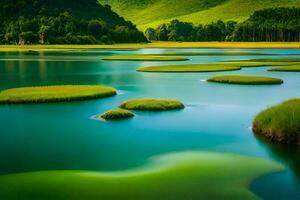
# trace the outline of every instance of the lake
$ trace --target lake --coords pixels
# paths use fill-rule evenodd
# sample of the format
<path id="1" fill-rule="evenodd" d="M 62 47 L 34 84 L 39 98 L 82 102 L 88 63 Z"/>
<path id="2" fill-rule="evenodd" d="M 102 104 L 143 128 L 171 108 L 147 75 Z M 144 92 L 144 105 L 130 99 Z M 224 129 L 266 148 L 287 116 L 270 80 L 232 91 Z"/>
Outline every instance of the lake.
<path id="1" fill-rule="evenodd" d="M 295 199 L 300 198 L 300 149 L 296 147 L 288 147 L 272 144 L 254 136 L 251 130 L 252 119 L 263 109 L 291 98 L 300 97 L 300 73 L 270 72 L 266 71 L 267 67 L 244 68 L 240 71 L 204 73 L 141 73 L 135 71 L 137 67 L 152 65 L 196 63 L 208 63 L 227 60 L 236 60 L 269 57 L 296 57 L 300 50 L 290 49 L 242 49 L 236 51 L 245 51 L 281 54 L 274 56 L 192 56 L 189 61 L 171 62 L 102 61 L 101 57 L 111 55 L 140 54 L 184 51 L 182 52 L 210 52 L 223 51 L 227 49 L 138 49 L 129 51 L 113 50 L 105 50 L 53 52 L 41 52 L 37 55 L 24 52 L 14 52 L 0 53 L 0 89 L 27 86 L 69 84 L 97 84 L 115 87 L 118 91 L 118 96 L 97 100 L 63 103 L 0 106 L 0 174 L 31 171 L 69 169 L 99 171 L 119 171 L 144 165 L 150 157 L 171 152 L 198 151 L 227 152 L 258 157 L 279 162 L 286 166 L 286 171 L 258 178 L 250 187 L 258 195 L 266 199 Z M 178 99 L 185 103 L 187 109 L 162 113 L 136 112 L 137 116 L 129 120 L 113 122 L 96 121 L 95 116 L 108 110 L 117 107 L 121 102 L 133 98 L 153 98 Z M 209 77 L 226 74 L 263 75 L 282 78 L 285 84 L 279 85 L 250 86 L 242 85 L 232 85 L 209 83 L 205 81 Z"/>

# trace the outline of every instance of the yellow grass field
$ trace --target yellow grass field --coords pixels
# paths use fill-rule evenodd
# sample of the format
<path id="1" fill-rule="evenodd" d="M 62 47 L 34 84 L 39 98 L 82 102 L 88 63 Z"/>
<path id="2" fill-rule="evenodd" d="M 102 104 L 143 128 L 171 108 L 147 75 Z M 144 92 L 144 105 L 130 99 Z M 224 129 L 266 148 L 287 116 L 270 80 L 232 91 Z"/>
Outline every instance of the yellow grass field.
<path id="1" fill-rule="evenodd" d="M 22 45 L 24 46 L 16 45 L 0 45 L 0 52 L 19 51 L 27 51 L 31 50 L 40 51 L 54 51 L 77 50 L 100 49 L 129 49 L 152 48 L 230 48 L 234 49 L 245 48 L 300 48 L 300 42 L 153 42 L 151 43 L 146 43 L 124 44 L 102 45 Z"/>

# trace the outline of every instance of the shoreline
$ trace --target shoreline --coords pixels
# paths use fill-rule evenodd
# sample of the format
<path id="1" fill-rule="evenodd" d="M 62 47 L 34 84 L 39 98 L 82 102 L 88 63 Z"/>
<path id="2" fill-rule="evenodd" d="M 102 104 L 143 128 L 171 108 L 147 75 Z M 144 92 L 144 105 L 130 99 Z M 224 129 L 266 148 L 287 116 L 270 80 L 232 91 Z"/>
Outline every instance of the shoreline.
<path id="1" fill-rule="evenodd" d="M 300 49 L 300 42 L 154 42 L 150 43 L 135 43 L 123 44 L 101 45 L 41 45 L 0 45 L 0 52 L 25 51 L 33 50 L 40 51 L 50 51 L 73 50 L 89 50 L 93 49 L 116 50 L 118 49 L 122 50 L 124 49 L 131 50 L 147 48 L 158 48 L 175 49 L 173 48 L 190 49 L 205 48 L 209 49 L 213 48 L 220 49 Z"/>

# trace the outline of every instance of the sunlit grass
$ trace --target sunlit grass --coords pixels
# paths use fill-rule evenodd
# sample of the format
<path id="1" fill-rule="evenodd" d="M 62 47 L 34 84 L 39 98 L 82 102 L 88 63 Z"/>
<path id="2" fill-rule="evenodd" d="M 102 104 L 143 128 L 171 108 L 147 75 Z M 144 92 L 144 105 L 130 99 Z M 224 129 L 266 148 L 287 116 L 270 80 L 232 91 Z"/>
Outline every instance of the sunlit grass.
<path id="1" fill-rule="evenodd" d="M 294 99 L 284 102 L 281 104 L 268 108 L 257 115 L 254 120 L 253 125 L 253 131 L 258 134 L 266 137 L 273 141 L 284 143 L 288 143 L 300 145 L 300 98 Z"/>
<path id="2" fill-rule="evenodd" d="M 232 84 L 253 85 L 258 85 L 277 84 L 282 84 L 284 80 L 277 78 L 261 76 L 251 76 L 233 75 L 225 75 L 223 76 L 218 76 L 210 78 L 206 81 L 211 82 L 223 83 Z"/>
<path id="3" fill-rule="evenodd" d="M 61 85 L 59 86 L 52 86 L 30 87 L 16 88 L 5 90 L 0 92 L 0 104 L 7 104 L 30 103 L 42 103 L 53 102 L 70 101 L 92 99 L 101 98 L 106 97 L 113 96 L 117 94 L 116 90 L 114 88 L 102 86 L 84 85 Z"/>
<path id="4" fill-rule="evenodd" d="M 186 49 L 193 48 L 229 48 L 233 49 L 250 48 L 259 48 L 263 49 L 270 48 L 300 48 L 299 42 L 153 42 L 151 43 L 135 43 L 123 44 L 101 45 L 0 45 L 0 52 L 19 51 L 24 51 L 28 52 L 29 50 L 36 51 L 62 51 L 79 50 L 102 49 L 111 50 L 118 49 L 129 49 L 152 48 L 188 48 Z"/>
<path id="5" fill-rule="evenodd" d="M 107 120 L 116 120 L 130 118 L 134 117 L 134 114 L 131 112 L 127 110 L 121 109 L 113 109 L 115 110 L 111 110 L 107 111 L 99 116 L 99 118 L 101 118 Z"/>
<path id="6" fill-rule="evenodd" d="M 125 102 L 120 105 L 120 108 L 131 110 L 153 111 L 160 111 L 169 110 L 182 109 L 184 108 L 184 104 L 179 101 L 175 100 L 171 100 L 153 99 L 133 99 L 135 100 L 130 100 Z"/>
<path id="7" fill-rule="evenodd" d="M 209 72 L 226 71 L 239 70 L 242 68 L 238 66 L 234 66 L 230 64 L 226 65 L 227 64 L 221 65 L 223 64 L 187 64 L 185 65 L 171 65 L 153 66 L 149 66 L 138 68 L 137 71 L 142 72 L 157 72 L 176 73 L 180 73 L 199 72 Z"/>
<path id="8" fill-rule="evenodd" d="M 268 69 L 268 71 L 272 71 L 285 72 L 300 72 L 300 65 L 296 65 L 298 66 L 292 66 L 276 67 Z"/>
<path id="9" fill-rule="evenodd" d="M 180 200 L 186 199 L 193 200 L 205 199 L 214 200 L 224 199 L 237 200 L 255 200 L 260 198 L 250 191 L 248 187 L 253 180 L 258 177 L 268 173 L 281 171 L 283 168 L 280 164 L 258 158 L 220 153 L 198 152 L 185 152 L 172 154 L 162 155 L 155 157 L 148 161 L 148 165 L 133 169 L 124 171 L 108 172 L 74 171 L 47 171 L 31 172 L 3 175 L 0 176 L 0 199 L 11 200 L 24 199 L 63 200 L 67 199 L 78 200 L 86 199 L 91 200 L 107 199 L 108 200 L 167 200 L 165 199 Z"/>

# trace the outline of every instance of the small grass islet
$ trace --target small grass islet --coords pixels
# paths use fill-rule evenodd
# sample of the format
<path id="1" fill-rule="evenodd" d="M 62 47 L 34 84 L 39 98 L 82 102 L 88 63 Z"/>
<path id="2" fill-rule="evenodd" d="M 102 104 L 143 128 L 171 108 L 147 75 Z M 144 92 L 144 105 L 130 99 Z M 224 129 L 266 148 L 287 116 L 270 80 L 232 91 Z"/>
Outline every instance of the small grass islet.
<path id="1" fill-rule="evenodd" d="M 282 165 L 272 161 L 264 160 L 259 158 L 223 153 L 201 152 L 184 152 L 160 155 L 148 160 L 145 165 L 135 169 L 111 172 L 67 170 L 28 172 L 0 175 L 0 199 L 11 200 L 27 199 L 44 200 L 63 200 L 67 199 L 78 200 L 97 200 L 101 199 L 108 200 L 164 200 L 168 199 L 177 200 L 182 200 L 186 199 L 193 200 L 205 199 L 214 200 L 226 199 L 235 200 L 255 200 L 260 198 L 253 193 L 247 186 L 251 184 L 253 180 L 266 174 L 279 172 L 285 169 Z"/>
<path id="2" fill-rule="evenodd" d="M 148 111 L 160 111 L 173 110 L 182 109 L 184 108 L 184 104 L 182 102 L 175 100 L 171 100 L 151 99 L 133 99 L 135 100 L 130 100 L 125 102 L 120 105 L 120 108 L 125 109 L 131 110 Z"/>
<path id="3" fill-rule="evenodd" d="M 186 65 L 170 65 L 156 66 L 152 66 L 142 67 L 137 69 L 138 72 L 159 72 L 164 73 L 162 72 L 169 73 L 181 73 L 200 72 L 208 72 L 227 71 L 239 70 L 242 68 L 238 66 L 233 66 L 229 64 L 228 65 L 216 64 L 188 64 Z"/>
<path id="4" fill-rule="evenodd" d="M 268 71 L 284 72 L 300 72 L 300 65 L 296 65 L 298 66 L 292 66 L 276 67 L 268 69 Z"/>
<path id="5" fill-rule="evenodd" d="M 284 80 L 277 78 L 261 76 L 251 76 L 233 75 L 225 75 L 223 76 L 218 76 L 210 78 L 206 81 L 211 82 L 213 82 L 230 84 L 234 84 L 251 85 L 259 85 L 278 84 L 282 84 Z"/>
<path id="6" fill-rule="evenodd" d="M 75 101 L 80 100 L 95 99 L 113 96 L 117 94 L 116 90 L 110 87 L 93 85 L 59 85 L 57 86 L 51 86 L 29 87 L 16 88 L 5 90 L 0 92 L 0 104 L 9 104 L 32 103 L 43 103 L 58 102 Z"/>
<path id="7" fill-rule="evenodd" d="M 253 122 L 253 132 L 264 137 L 268 138 L 272 141 L 274 141 L 282 143 L 300 145 L 300 98 L 296 99 L 293 99 L 282 103 L 276 106 L 271 107 L 263 111 L 256 116 Z"/>
<path id="8" fill-rule="evenodd" d="M 113 109 L 115 110 L 110 110 L 104 113 L 99 116 L 100 119 L 111 120 L 117 120 L 126 119 L 134 117 L 134 113 L 131 112 L 127 110 L 121 109 Z"/>
<path id="9" fill-rule="evenodd" d="M 172 56 L 154 55 L 145 55 L 141 54 L 143 55 L 127 55 L 113 56 L 109 56 L 102 58 L 102 60 L 115 61 L 186 61 L 190 59 L 184 57 L 178 56 Z"/>

